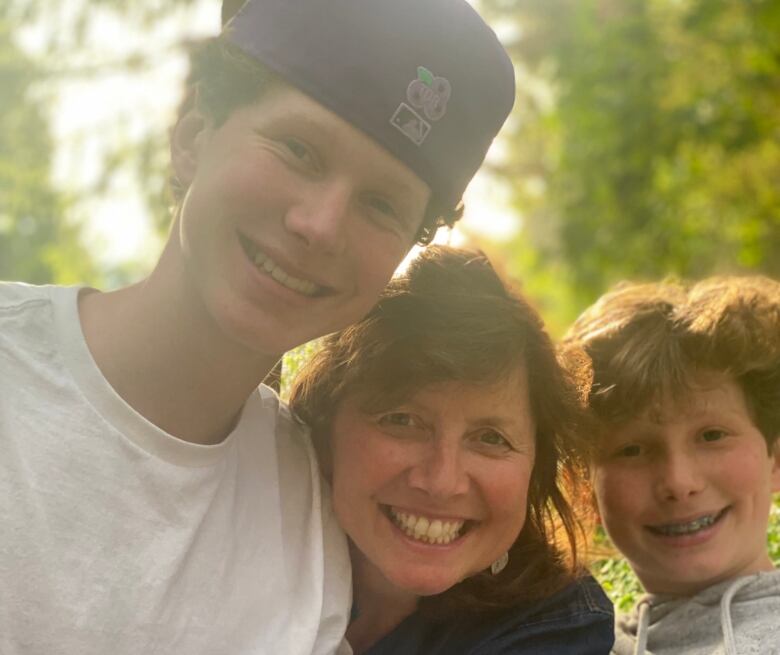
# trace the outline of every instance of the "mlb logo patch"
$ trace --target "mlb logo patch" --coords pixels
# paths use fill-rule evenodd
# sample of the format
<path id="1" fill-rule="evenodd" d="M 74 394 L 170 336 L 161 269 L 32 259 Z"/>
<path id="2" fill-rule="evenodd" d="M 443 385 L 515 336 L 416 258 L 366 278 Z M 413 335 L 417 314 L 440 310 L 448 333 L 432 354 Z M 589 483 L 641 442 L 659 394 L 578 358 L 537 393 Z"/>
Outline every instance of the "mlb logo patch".
<path id="1" fill-rule="evenodd" d="M 426 121 L 406 103 L 402 103 L 393 115 L 390 122 L 413 142 L 417 145 L 421 145 L 427 136 L 431 129 L 431 125 Z"/>

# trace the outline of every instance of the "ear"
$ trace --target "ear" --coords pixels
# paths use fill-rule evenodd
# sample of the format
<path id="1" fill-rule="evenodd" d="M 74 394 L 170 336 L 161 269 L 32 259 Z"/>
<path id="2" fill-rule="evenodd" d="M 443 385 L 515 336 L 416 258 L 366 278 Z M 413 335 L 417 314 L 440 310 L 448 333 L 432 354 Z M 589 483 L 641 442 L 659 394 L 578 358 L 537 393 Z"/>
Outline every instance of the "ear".
<path id="1" fill-rule="evenodd" d="M 602 526 L 603 524 L 600 511 L 595 492 L 595 490 L 591 487 L 589 495 L 589 509 L 594 522 L 598 526 Z"/>
<path id="2" fill-rule="evenodd" d="M 776 493 L 780 491 L 780 434 L 770 450 L 770 458 L 772 466 L 771 475 L 772 492 Z"/>
<path id="3" fill-rule="evenodd" d="M 180 186 L 186 190 L 190 185 L 195 175 L 198 165 L 201 146 L 205 138 L 208 125 L 207 121 L 200 111 L 193 107 L 184 112 L 179 118 L 171 133 L 171 159 L 174 174 Z"/>

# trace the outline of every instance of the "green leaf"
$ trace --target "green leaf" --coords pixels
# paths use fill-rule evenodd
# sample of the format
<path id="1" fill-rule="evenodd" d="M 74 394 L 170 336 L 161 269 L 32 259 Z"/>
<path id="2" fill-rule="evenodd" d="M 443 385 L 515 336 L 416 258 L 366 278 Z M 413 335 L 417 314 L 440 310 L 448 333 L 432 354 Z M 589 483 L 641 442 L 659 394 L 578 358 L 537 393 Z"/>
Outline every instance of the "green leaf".
<path id="1" fill-rule="evenodd" d="M 421 66 L 417 68 L 418 78 L 420 80 L 430 87 L 433 84 L 434 76 L 427 68 Z"/>

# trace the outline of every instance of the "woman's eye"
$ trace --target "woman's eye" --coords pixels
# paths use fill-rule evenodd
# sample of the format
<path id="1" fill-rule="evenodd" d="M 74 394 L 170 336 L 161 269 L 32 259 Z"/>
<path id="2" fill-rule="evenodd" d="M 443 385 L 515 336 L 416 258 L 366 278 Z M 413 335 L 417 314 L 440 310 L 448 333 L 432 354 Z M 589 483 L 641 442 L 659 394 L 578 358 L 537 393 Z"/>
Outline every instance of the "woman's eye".
<path id="1" fill-rule="evenodd" d="M 721 441 L 726 435 L 726 431 L 719 429 L 708 429 L 701 432 L 701 436 L 702 440 L 709 443 L 714 442 Z"/>
<path id="2" fill-rule="evenodd" d="M 507 440 L 499 433 L 493 430 L 489 430 L 484 432 L 480 434 L 480 442 L 490 445 L 508 445 Z"/>
<path id="3" fill-rule="evenodd" d="M 615 456 L 625 458 L 630 458 L 637 457 L 642 454 L 642 448 L 637 444 L 629 444 L 622 446 L 615 451 Z"/>
<path id="4" fill-rule="evenodd" d="M 490 452 L 494 453 L 499 452 L 504 453 L 514 449 L 508 440 L 499 432 L 495 430 L 490 429 L 481 431 L 475 435 L 472 439 L 478 446 Z"/>

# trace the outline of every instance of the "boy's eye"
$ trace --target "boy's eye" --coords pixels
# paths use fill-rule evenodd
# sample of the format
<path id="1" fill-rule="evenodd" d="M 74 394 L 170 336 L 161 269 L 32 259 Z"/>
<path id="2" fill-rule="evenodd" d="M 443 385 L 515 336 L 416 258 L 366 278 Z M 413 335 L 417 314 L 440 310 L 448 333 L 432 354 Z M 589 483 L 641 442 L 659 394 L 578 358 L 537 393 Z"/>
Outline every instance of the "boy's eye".
<path id="1" fill-rule="evenodd" d="M 388 216 L 396 216 L 396 211 L 390 202 L 381 197 L 375 196 L 370 196 L 367 200 L 368 206 L 374 210 L 379 212 Z"/>
<path id="2" fill-rule="evenodd" d="M 387 229 L 392 229 L 400 234 L 404 235 L 408 227 L 405 218 L 392 201 L 380 195 L 372 194 L 365 196 L 362 202 L 371 220 L 375 223 Z"/>
<path id="3" fill-rule="evenodd" d="M 717 429 L 713 428 L 702 431 L 700 435 L 703 441 L 710 443 L 719 441 L 726 436 L 726 432 L 721 429 Z"/>
<path id="4" fill-rule="evenodd" d="M 308 165 L 314 165 L 315 161 L 314 156 L 310 148 L 303 142 L 293 137 L 285 137 L 281 142 L 293 157 Z"/>
<path id="5" fill-rule="evenodd" d="M 410 414 L 403 412 L 395 412 L 386 414 L 380 417 L 378 421 L 380 425 L 389 426 L 400 426 L 405 427 L 414 425 L 414 419 Z"/>

